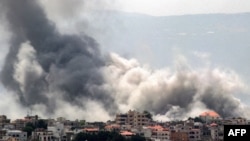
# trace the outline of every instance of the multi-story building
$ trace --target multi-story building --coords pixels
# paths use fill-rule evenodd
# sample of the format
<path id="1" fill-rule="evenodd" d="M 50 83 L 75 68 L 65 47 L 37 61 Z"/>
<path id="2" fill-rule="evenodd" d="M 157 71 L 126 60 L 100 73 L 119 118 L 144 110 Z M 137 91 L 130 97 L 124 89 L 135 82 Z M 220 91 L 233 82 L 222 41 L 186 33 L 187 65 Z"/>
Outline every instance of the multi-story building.
<path id="1" fill-rule="evenodd" d="M 126 114 L 117 114 L 115 120 L 116 124 L 123 125 L 127 124 L 128 119 L 128 115 Z"/>
<path id="2" fill-rule="evenodd" d="M 187 133 L 188 139 L 190 141 L 197 141 L 201 140 L 201 130 L 198 128 L 194 128 L 194 126 L 189 126 L 185 124 L 186 125 L 179 124 L 175 126 L 173 131 L 177 132 L 176 133 L 180 132 L 183 133 L 183 132 Z"/>
<path id="3" fill-rule="evenodd" d="M 4 139 L 2 138 L 6 135 L 7 131 L 5 130 L 0 130 L 0 139 Z"/>
<path id="4" fill-rule="evenodd" d="M 48 126 L 47 129 L 48 131 L 52 132 L 55 139 L 62 141 L 64 140 L 65 130 L 64 132 L 65 127 L 63 123 L 62 123 L 56 122 L 58 123 L 54 123 L 56 124 L 52 126 Z"/>
<path id="5" fill-rule="evenodd" d="M 149 125 L 150 121 L 150 119 L 145 115 L 147 114 L 136 112 L 138 111 L 133 111 L 129 110 L 126 114 L 117 114 L 115 119 L 116 123 L 116 124 L 123 125 L 130 125 L 134 127 L 138 127 L 142 126 Z"/>
<path id="6" fill-rule="evenodd" d="M 26 120 L 22 119 L 17 119 L 13 121 L 13 125 L 15 126 L 15 129 L 20 130 L 22 130 L 25 126 L 27 122 Z"/>
<path id="7" fill-rule="evenodd" d="M 224 128 L 223 127 L 225 126 L 214 124 L 216 123 L 211 123 L 213 124 L 210 124 L 211 137 L 212 141 L 223 141 L 224 135 Z"/>
<path id="8" fill-rule="evenodd" d="M 170 140 L 170 130 L 167 128 L 163 128 L 163 127 L 159 125 L 154 125 L 156 126 L 150 126 L 144 127 L 144 132 L 145 131 L 148 131 L 146 130 L 145 129 L 150 129 L 151 131 L 151 135 L 150 139 L 153 140 L 166 141 Z M 146 132 L 143 134 L 145 135 L 143 136 L 147 138 L 146 134 L 144 134 L 147 133 L 149 136 L 150 134 Z"/>
<path id="9" fill-rule="evenodd" d="M 188 134 L 189 136 L 189 141 L 200 141 L 201 140 L 201 136 L 200 129 L 191 129 Z"/>
<path id="10" fill-rule="evenodd" d="M 0 115 L 0 130 L 2 127 L 3 129 L 5 125 L 10 123 L 10 119 L 7 119 L 7 116 L 3 115 Z"/>

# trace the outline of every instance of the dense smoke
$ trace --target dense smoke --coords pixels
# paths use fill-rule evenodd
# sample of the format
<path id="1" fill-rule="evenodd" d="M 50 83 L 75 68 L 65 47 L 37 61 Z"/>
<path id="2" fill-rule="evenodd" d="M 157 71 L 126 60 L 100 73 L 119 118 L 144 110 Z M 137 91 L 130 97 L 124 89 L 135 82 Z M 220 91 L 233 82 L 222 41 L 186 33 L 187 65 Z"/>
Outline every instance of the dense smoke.
<path id="1" fill-rule="evenodd" d="M 1 2 L 6 8 L 6 17 L 9 22 L 9 28 L 13 34 L 10 46 L 10 50 L 6 58 L 5 64 L 2 72 L 1 79 L 4 85 L 18 94 L 22 103 L 27 106 L 41 103 L 47 105 L 47 110 L 53 112 L 56 106 L 53 97 L 51 94 L 56 92 L 60 97 L 69 102 L 80 105 L 84 107 L 82 100 L 93 100 L 100 101 L 106 109 L 112 109 L 116 107 L 112 102 L 112 98 L 103 91 L 100 90 L 96 87 L 103 83 L 103 79 L 98 69 L 105 64 L 104 63 L 95 40 L 87 36 L 82 37 L 63 35 L 59 34 L 53 24 L 47 18 L 44 12 L 35 0 L 28 0 L 12 1 L 6 0 Z"/>
<path id="2" fill-rule="evenodd" d="M 98 45 L 94 39 L 86 35 L 82 36 L 70 35 L 66 35 L 59 33 L 53 23 L 48 19 L 41 6 L 34 0 L 20 0 L 16 1 L 6 0 L 2 0 L 0 3 L 5 8 L 0 11 L 4 11 L 12 37 L 10 41 L 9 48 L 1 74 L 1 80 L 4 86 L 11 92 L 18 95 L 18 100 L 24 107 L 31 107 L 44 115 L 48 113 L 51 115 L 62 116 L 69 115 L 73 116 L 84 117 L 89 120 L 93 115 L 97 119 L 101 119 L 98 114 L 104 117 L 109 117 L 119 112 L 125 112 L 130 109 L 135 109 L 140 111 L 147 110 L 153 113 L 156 117 L 168 119 L 178 116 L 180 118 L 185 118 L 191 115 L 196 115 L 203 110 L 210 109 L 214 110 L 224 117 L 229 116 L 236 116 L 243 113 L 244 105 L 233 95 L 244 90 L 245 86 L 238 76 L 232 71 L 223 70 L 219 68 L 193 68 L 184 61 L 177 61 L 175 69 L 166 68 L 159 70 L 154 70 L 149 67 L 141 65 L 136 59 L 125 59 L 116 54 L 112 53 L 104 56 L 99 50 Z"/>
<path id="3" fill-rule="evenodd" d="M 156 116 L 164 115 L 169 118 L 174 118 L 173 116 L 177 116 L 176 118 L 185 118 L 189 115 L 196 116 L 203 111 L 207 109 L 212 109 L 219 113 L 223 117 L 240 115 L 244 115 L 245 112 L 242 103 L 233 95 L 244 91 L 245 87 L 241 80 L 233 71 L 207 67 L 203 68 L 197 68 L 195 69 L 188 65 L 187 62 L 182 59 L 176 62 L 176 66 L 174 70 L 168 68 L 159 70 L 154 70 L 140 64 L 135 59 L 127 60 L 115 54 L 111 54 L 110 59 L 112 63 L 105 69 L 108 82 L 112 88 L 112 92 L 116 94 L 115 97 L 117 103 L 119 103 L 120 109 L 126 110 L 133 109 L 141 110 L 146 109 L 153 112 Z"/>

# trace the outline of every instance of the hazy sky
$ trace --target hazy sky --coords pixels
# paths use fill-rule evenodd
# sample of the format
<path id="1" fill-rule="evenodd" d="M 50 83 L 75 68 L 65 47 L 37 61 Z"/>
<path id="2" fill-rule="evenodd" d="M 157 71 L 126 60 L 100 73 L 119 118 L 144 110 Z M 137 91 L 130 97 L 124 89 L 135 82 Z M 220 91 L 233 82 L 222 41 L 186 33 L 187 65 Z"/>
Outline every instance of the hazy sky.
<path id="1" fill-rule="evenodd" d="M 114 9 L 118 10 L 119 9 L 123 11 L 130 12 L 144 13 L 146 14 L 158 16 L 171 15 L 195 14 L 206 13 L 230 13 L 249 12 L 250 10 L 250 1 L 248 0 L 116 0 L 116 5 L 111 5 Z"/>

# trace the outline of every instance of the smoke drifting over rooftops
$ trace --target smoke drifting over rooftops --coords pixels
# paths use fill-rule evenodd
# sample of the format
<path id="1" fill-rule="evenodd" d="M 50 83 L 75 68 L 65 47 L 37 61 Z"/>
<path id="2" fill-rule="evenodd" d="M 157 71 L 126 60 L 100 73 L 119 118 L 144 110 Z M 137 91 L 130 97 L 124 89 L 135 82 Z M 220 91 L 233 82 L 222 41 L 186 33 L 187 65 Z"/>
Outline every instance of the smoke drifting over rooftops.
<path id="1" fill-rule="evenodd" d="M 74 115 L 88 119 L 93 115 L 98 119 L 102 118 L 106 120 L 118 112 L 125 112 L 130 109 L 143 110 L 148 110 L 159 118 L 172 119 L 174 114 L 180 118 L 184 118 L 201 112 L 206 109 L 211 109 L 217 112 L 222 116 L 235 116 L 245 113 L 245 106 L 233 95 L 244 90 L 244 84 L 234 72 L 224 70 L 217 68 L 202 68 L 194 69 L 185 62 L 178 62 L 175 69 L 166 68 L 159 70 L 154 70 L 148 67 L 142 65 L 135 59 L 126 59 L 114 53 L 105 55 L 100 52 L 98 43 L 92 38 L 87 35 L 82 36 L 70 35 L 64 35 L 58 32 L 54 24 L 50 21 L 40 5 L 34 0 L 20 0 L 16 1 L 2 0 L 0 3 L 5 8 L 0 10 L 5 12 L 8 23 L 8 27 L 12 35 L 9 45 L 9 51 L 5 59 L 5 63 L 1 73 L 1 81 L 6 89 L 18 96 L 18 101 L 25 107 L 30 107 L 44 115 L 50 115 L 63 116 Z M 101 114 L 104 117 L 97 117 Z"/>

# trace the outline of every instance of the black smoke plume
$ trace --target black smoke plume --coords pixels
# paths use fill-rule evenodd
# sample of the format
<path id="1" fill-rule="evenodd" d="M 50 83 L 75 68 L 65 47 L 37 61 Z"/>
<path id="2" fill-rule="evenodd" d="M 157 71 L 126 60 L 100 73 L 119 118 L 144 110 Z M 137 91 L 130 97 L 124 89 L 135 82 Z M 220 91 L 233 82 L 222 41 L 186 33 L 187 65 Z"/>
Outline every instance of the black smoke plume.
<path id="1" fill-rule="evenodd" d="M 61 96 L 65 100 L 69 102 L 81 105 L 82 101 L 79 102 L 79 99 L 84 100 L 93 100 L 100 101 L 106 109 L 111 109 L 115 107 L 112 102 L 112 98 L 103 91 L 96 88 L 103 83 L 103 78 L 99 71 L 101 67 L 105 64 L 98 48 L 98 45 L 94 39 L 88 36 L 80 37 L 72 35 L 61 35 L 51 21 L 49 21 L 43 10 L 39 5 L 36 0 L 20 0 L 16 1 L 10 0 L 1 0 L 1 4 L 5 7 L 6 17 L 9 23 L 9 28 L 12 33 L 12 37 L 9 52 L 6 58 L 4 66 L 1 75 L 1 80 L 5 87 L 16 92 L 18 94 L 22 104 L 29 106 L 40 103 L 47 105 L 48 110 L 52 112 L 54 111 L 55 106 L 48 95 L 59 90 Z M 25 68 L 18 68 L 23 66 L 19 64 L 23 58 L 18 57 L 23 46 L 29 46 L 29 48 L 33 48 L 35 55 L 29 62 L 37 62 L 38 67 L 42 67 L 42 74 Z M 16 69 L 21 69 L 22 73 L 19 75 Z M 16 80 L 21 77 L 24 77 L 22 81 Z"/>

